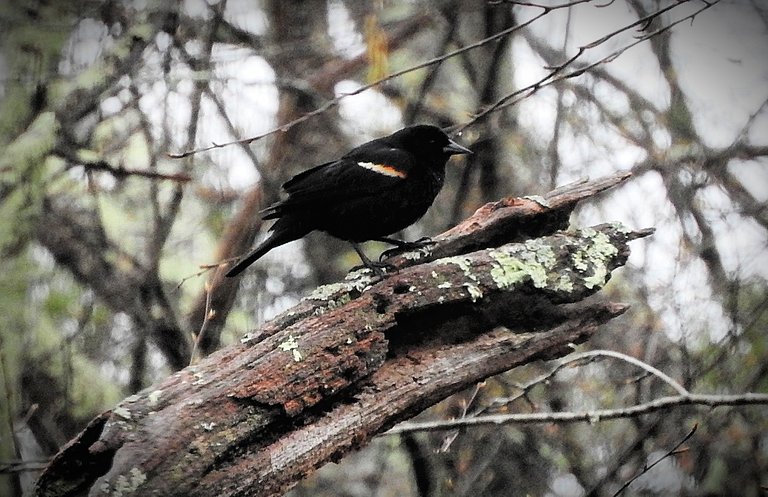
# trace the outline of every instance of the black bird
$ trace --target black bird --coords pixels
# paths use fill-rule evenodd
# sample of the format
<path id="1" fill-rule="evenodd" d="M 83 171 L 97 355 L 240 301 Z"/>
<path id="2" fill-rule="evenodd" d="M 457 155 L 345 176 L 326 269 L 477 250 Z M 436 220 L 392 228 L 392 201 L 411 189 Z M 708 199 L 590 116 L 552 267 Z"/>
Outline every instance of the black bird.
<path id="1" fill-rule="evenodd" d="M 225 273 L 229 277 L 234 277 L 273 248 L 300 238 L 317 229 L 351 243 L 365 265 L 379 272 L 381 265 L 370 261 L 358 246 L 359 241 L 378 240 L 400 246 L 412 245 L 386 237 L 411 225 L 424 215 L 443 186 L 446 162 L 451 155 L 471 153 L 468 149 L 451 140 L 440 128 L 430 125 L 413 125 L 400 130 L 391 135 L 373 140 L 353 149 L 338 160 L 326 163 L 297 174 L 283 185 L 288 197 L 263 210 L 263 219 L 278 219 L 271 228 L 272 235 Z"/>

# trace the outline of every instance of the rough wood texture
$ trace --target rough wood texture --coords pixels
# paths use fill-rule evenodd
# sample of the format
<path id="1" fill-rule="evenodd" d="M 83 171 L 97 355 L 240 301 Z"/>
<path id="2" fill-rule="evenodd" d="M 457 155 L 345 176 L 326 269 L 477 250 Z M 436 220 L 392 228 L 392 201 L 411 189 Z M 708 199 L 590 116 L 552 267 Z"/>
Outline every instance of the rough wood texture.
<path id="1" fill-rule="evenodd" d="M 91 495 L 276 496 L 317 467 L 367 442 L 370 438 L 453 393 L 487 377 L 537 359 L 561 356 L 595 332 L 599 325 L 625 311 L 626 305 L 584 300 L 605 285 L 613 269 L 626 262 L 628 241 L 651 232 L 631 232 L 616 223 L 562 233 L 575 203 L 625 180 L 628 175 L 618 175 L 593 182 L 581 182 L 538 199 L 507 199 L 484 206 L 465 222 L 436 238 L 435 246 L 391 258 L 398 271 L 379 281 L 364 272 L 353 273 L 343 282 L 319 288 L 301 303 L 245 337 L 240 344 L 225 349 L 151 387 L 95 419 L 82 434 L 59 453 L 36 484 L 39 496 Z"/>

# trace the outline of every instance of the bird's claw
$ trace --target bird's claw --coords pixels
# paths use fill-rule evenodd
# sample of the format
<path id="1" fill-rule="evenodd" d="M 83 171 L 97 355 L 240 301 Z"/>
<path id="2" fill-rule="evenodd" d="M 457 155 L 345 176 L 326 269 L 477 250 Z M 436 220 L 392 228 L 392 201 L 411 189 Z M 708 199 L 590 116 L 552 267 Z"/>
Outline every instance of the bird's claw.
<path id="1" fill-rule="evenodd" d="M 405 252 L 411 251 L 435 245 L 437 242 L 428 237 L 424 237 L 412 242 L 400 242 L 396 247 L 383 251 L 379 258 L 380 262 Z"/>
<path id="2" fill-rule="evenodd" d="M 363 269 L 369 269 L 377 276 L 383 278 L 386 274 L 387 271 L 392 271 L 397 268 L 393 265 L 385 262 L 377 261 L 369 261 L 369 263 L 355 266 L 349 271 L 352 272 Z"/>

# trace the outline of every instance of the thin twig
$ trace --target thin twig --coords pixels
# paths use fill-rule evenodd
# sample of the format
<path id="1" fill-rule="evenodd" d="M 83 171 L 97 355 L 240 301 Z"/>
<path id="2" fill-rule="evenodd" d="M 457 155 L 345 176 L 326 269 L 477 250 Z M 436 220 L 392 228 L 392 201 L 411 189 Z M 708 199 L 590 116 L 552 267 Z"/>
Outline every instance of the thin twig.
<path id="1" fill-rule="evenodd" d="M 204 290 L 206 294 L 205 308 L 203 320 L 200 330 L 195 338 L 192 352 L 190 358 L 190 365 L 195 364 L 199 359 L 198 354 L 200 343 L 201 343 L 208 328 L 209 323 L 216 316 L 216 310 L 211 308 L 212 297 L 213 293 L 213 281 L 217 280 L 218 270 L 211 279 L 204 284 Z"/>
<path id="2" fill-rule="evenodd" d="M 433 67 L 422 81 L 415 99 L 411 100 L 408 104 L 404 112 L 404 122 L 407 124 L 412 124 L 419 113 L 429 90 L 437 79 L 438 73 L 441 65 L 436 63 Z M 446 49 L 453 38 L 458 24 L 458 17 L 454 15 L 444 15 L 449 25 L 442 39 L 438 45 L 441 51 Z"/>
<path id="3" fill-rule="evenodd" d="M 11 460 L 0 460 L 0 474 L 5 474 L 26 472 L 39 471 L 45 468 L 50 463 L 50 459 L 30 459 L 26 460 L 16 459 Z"/>
<path id="4" fill-rule="evenodd" d="M 696 405 L 712 407 L 725 406 L 754 405 L 768 405 L 768 394 L 752 393 L 737 395 L 720 395 L 698 394 L 681 395 L 662 397 L 646 402 L 622 408 L 575 412 L 546 412 L 519 414 L 507 414 L 489 415 L 459 419 L 422 422 L 402 423 L 382 435 L 397 435 L 406 433 L 450 430 L 478 426 L 517 424 L 566 423 L 586 422 L 595 423 L 607 420 L 635 417 L 682 406 Z"/>
<path id="5" fill-rule="evenodd" d="M 200 276 L 213 269 L 217 269 L 222 266 L 229 263 L 233 262 L 239 259 L 239 255 L 235 257 L 227 258 L 218 263 L 208 264 L 202 264 L 198 266 L 200 270 L 190 275 L 186 276 L 180 280 L 174 288 L 174 292 L 180 289 L 186 281 Z"/>
<path id="6" fill-rule="evenodd" d="M 496 5 L 504 3 L 514 5 L 539 8 L 544 9 L 556 9 L 574 6 L 583 3 L 587 3 L 593 0 L 581 0 L 555 5 L 548 5 L 531 2 L 512 0 L 489 0 L 489 5 Z M 605 4 L 597 6 L 602 7 L 612 4 L 614 0 L 611 0 Z"/>
<path id="7" fill-rule="evenodd" d="M 145 177 L 149 179 L 166 180 L 182 183 L 188 182 L 192 180 L 192 175 L 183 172 L 173 173 L 163 173 L 156 171 L 144 169 L 137 169 L 120 166 L 114 166 L 105 160 L 85 160 L 66 150 L 60 149 L 56 149 L 55 154 L 70 162 L 74 165 L 82 167 L 85 171 L 101 171 L 106 172 L 117 178 L 123 178 L 131 176 Z"/>
<path id="8" fill-rule="evenodd" d="M 656 465 L 671 455 L 675 454 L 682 445 L 694 435 L 698 427 L 698 423 L 695 423 L 694 425 L 687 435 L 670 450 L 653 463 L 644 467 L 639 473 L 625 483 L 612 497 L 616 497 L 622 493 L 633 482 L 642 475 L 646 473 Z"/>
<path id="9" fill-rule="evenodd" d="M 481 389 L 485 386 L 485 382 L 481 382 L 476 384 L 469 399 L 464 401 L 462 413 L 459 419 L 463 419 L 467 416 L 469 409 L 474 402 Z M 456 430 L 449 434 L 446 435 L 440 448 L 438 451 L 443 453 L 448 451 L 453 442 L 457 437 L 460 431 Z"/>
<path id="10" fill-rule="evenodd" d="M 735 148 L 738 145 L 746 143 L 749 131 L 752 126 L 756 120 L 765 109 L 768 108 L 768 98 L 761 103 L 761 104 L 756 111 L 749 115 L 745 123 L 741 129 L 737 134 L 737 138 L 733 142 L 731 146 Z"/>

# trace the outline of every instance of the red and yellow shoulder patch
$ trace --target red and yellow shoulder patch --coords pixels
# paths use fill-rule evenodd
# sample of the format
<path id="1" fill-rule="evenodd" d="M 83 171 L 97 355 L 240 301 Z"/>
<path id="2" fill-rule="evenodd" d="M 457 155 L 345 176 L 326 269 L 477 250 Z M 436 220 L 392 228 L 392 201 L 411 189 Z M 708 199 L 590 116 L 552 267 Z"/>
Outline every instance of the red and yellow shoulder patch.
<path id="1" fill-rule="evenodd" d="M 405 172 L 395 167 L 386 164 L 382 164 L 370 162 L 357 162 L 358 165 L 364 168 L 386 176 L 401 178 L 405 178 L 407 175 Z"/>

